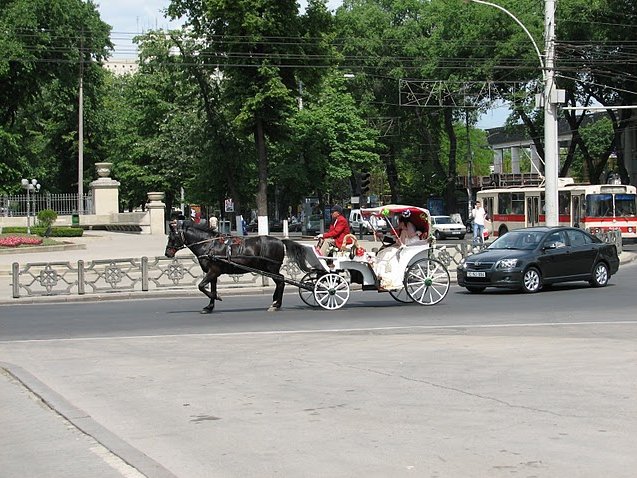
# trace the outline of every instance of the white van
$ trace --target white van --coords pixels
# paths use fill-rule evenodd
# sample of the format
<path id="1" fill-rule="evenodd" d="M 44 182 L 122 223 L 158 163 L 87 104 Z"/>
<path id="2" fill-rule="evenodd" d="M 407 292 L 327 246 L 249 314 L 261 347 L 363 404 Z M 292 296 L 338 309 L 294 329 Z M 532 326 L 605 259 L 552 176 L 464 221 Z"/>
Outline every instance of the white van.
<path id="1" fill-rule="evenodd" d="M 387 223 L 385 219 L 374 216 L 367 218 L 363 218 L 360 209 L 351 209 L 349 217 L 349 222 L 352 233 L 357 234 L 369 234 L 374 232 L 374 230 L 383 232 L 387 232 Z"/>

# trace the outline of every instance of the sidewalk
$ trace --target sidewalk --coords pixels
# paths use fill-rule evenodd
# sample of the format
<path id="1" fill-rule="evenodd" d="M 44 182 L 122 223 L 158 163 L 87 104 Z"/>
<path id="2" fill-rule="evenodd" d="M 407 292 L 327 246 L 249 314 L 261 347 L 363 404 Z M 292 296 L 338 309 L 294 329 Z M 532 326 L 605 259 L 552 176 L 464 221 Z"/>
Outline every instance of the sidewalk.
<path id="1" fill-rule="evenodd" d="M 173 292 L 168 291 L 122 294 L 110 294 L 106 297 L 89 294 L 82 296 L 62 296 L 16 299 L 11 299 L 11 269 L 12 263 L 17 262 L 21 265 L 29 263 L 64 262 L 76 263 L 80 260 L 88 261 L 110 259 L 119 259 L 164 256 L 164 252 L 167 242 L 167 236 L 161 235 L 144 235 L 131 233 L 107 231 L 86 231 L 82 237 L 65 239 L 68 244 L 65 248 L 54 246 L 38 252 L 22 252 L 22 250 L 0 251 L 0 303 L 14 303 L 33 301 L 86 301 L 123 298 L 117 296 L 148 298 L 154 293 L 160 293 L 164 298 Z M 620 258 L 622 265 L 637 259 L 637 244 L 629 244 L 625 246 Z M 369 250 L 380 246 L 380 242 L 368 241 L 361 241 L 361 245 Z M 194 288 L 190 290 L 180 290 L 174 293 L 181 295 L 200 295 L 199 291 Z M 177 254 L 182 255 L 191 254 L 188 250 L 182 250 Z M 450 270 L 451 280 L 455 282 L 455 271 Z M 227 296 L 231 293 L 237 293 L 237 289 L 224 291 Z M 290 236 L 294 239 L 302 240 L 299 234 Z M 255 293 L 271 292 L 260 288 Z M 245 294 L 245 289 L 240 291 Z"/>

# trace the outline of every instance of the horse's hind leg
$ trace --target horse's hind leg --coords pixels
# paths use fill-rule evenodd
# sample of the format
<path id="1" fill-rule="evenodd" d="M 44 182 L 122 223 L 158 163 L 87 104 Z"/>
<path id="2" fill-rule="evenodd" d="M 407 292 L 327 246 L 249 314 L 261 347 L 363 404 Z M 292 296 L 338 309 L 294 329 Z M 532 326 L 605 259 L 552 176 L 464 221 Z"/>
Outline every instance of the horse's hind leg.
<path id="1" fill-rule="evenodd" d="M 198 285 L 199 290 L 207 296 L 210 300 L 209 304 L 201 310 L 201 314 L 206 314 L 211 313 L 214 309 L 215 304 L 215 300 L 221 300 L 217 295 L 217 282 L 218 274 L 208 273 L 204 278 Z M 209 292 L 206 285 L 210 284 L 210 290 Z"/>
<path id="2" fill-rule="evenodd" d="M 274 280 L 276 287 L 273 296 L 273 303 L 268 309 L 269 312 L 275 311 L 279 311 L 281 307 L 285 283 L 284 281 L 279 279 L 280 280 Z"/>

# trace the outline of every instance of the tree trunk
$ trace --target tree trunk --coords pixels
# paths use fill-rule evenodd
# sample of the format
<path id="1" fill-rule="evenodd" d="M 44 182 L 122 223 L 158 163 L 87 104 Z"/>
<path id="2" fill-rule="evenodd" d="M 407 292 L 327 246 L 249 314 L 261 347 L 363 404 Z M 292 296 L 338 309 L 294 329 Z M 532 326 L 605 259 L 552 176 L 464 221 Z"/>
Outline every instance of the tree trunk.
<path id="1" fill-rule="evenodd" d="M 267 198 L 267 168 L 268 164 L 265 138 L 262 119 L 257 117 L 255 127 L 255 139 L 258 155 L 258 182 L 256 198 L 257 210 L 259 216 L 267 216 L 268 211 L 267 208 L 268 203 Z"/>
<path id="2" fill-rule="evenodd" d="M 391 203 L 397 203 L 399 200 L 399 191 L 398 186 L 399 182 L 398 177 L 398 173 L 395 160 L 395 148 L 393 144 L 390 144 L 388 154 L 381 156 L 385 166 L 386 175 L 390 191 L 391 197 Z"/>

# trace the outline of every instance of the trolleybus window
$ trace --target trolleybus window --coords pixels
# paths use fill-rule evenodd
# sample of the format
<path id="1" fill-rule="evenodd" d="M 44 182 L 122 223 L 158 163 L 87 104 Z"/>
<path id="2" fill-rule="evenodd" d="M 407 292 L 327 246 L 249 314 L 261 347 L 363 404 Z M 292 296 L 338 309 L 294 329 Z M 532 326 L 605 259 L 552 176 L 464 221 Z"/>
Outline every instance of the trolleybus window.
<path id="1" fill-rule="evenodd" d="M 596 217 L 612 217 L 613 213 L 612 194 L 590 194 L 586 196 L 587 205 L 586 206 L 587 216 Z"/>
<path id="2" fill-rule="evenodd" d="M 636 203 L 635 198 L 637 197 L 633 194 L 616 194 L 615 198 L 616 216 L 632 216 L 636 215 Z"/>
<path id="3" fill-rule="evenodd" d="M 498 214 L 524 214 L 524 193 L 507 193 L 498 193 Z"/>

